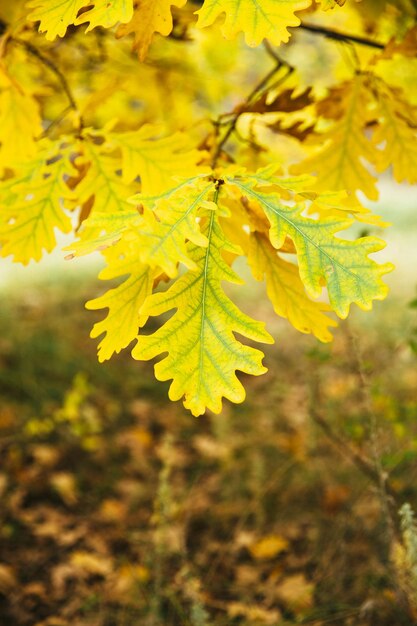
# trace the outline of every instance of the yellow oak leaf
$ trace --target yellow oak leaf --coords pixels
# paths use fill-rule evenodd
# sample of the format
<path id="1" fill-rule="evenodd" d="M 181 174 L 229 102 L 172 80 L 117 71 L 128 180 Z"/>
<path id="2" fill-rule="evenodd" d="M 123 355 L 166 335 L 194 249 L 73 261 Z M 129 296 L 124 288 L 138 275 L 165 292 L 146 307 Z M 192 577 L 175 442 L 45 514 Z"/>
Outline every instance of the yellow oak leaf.
<path id="1" fill-rule="evenodd" d="M 69 260 L 75 257 L 83 256 L 98 251 L 102 252 L 116 243 L 120 240 L 123 232 L 129 228 L 133 228 L 139 225 L 142 220 L 137 211 L 121 211 L 115 214 L 109 214 L 94 210 L 88 218 L 83 223 L 79 231 L 80 239 L 72 243 L 64 249 L 70 253 L 65 257 Z"/>
<path id="2" fill-rule="evenodd" d="M 133 15 L 133 0 L 31 0 L 27 6 L 33 11 L 27 16 L 30 21 L 40 22 L 39 32 L 44 32 L 46 39 L 52 41 L 57 37 L 64 37 L 69 26 L 73 24 L 77 25 L 89 22 L 86 32 L 97 26 L 111 27 L 120 22 L 124 23 L 130 21 Z M 88 7 L 88 10 L 79 15 L 80 10 Z"/>
<path id="3" fill-rule="evenodd" d="M 235 332 L 256 341 L 271 343 L 272 339 L 264 329 L 264 325 L 243 314 L 224 293 L 221 284 L 223 280 L 239 283 L 240 279 L 222 258 L 222 250 L 237 250 L 225 238 L 219 224 L 216 211 L 208 211 L 203 232 L 208 242 L 207 247 L 203 248 L 190 244 L 188 253 L 197 266 L 196 271 L 189 271 L 175 282 L 167 292 L 155 294 L 149 298 L 142 309 L 142 314 L 159 315 L 175 308 L 175 314 L 152 335 L 141 336 L 132 353 L 135 359 L 148 360 L 168 351 L 168 355 L 154 367 L 157 380 L 173 379 L 168 396 L 173 400 L 184 398 L 184 405 L 196 416 L 203 414 L 207 408 L 218 414 L 222 407 L 222 397 L 238 403 L 245 399 L 244 388 L 236 376 L 236 369 L 257 376 L 267 371 L 261 362 L 263 355 L 260 351 L 239 342 L 234 336 Z"/>
<path id="4" fill-rule="evenodd" d="M 373 136 L 374 144 L 379 147 L 378 154 L 377 168 L 380 173 L 392 165 L 394 177 L 399 182 L 407 181 L 412 184 L 417 182 L 417 118 L 413 109 L 403 99 L 400 91 L 386 86 L 381 81 L 378 85 L 377 96 L 379 123 Z"/>
<path id="5" fill-rule="evenodd" d="M 276 45 L 287 42 L 290 36 L 287 28 L 298 26 L 301 20 L 294 13 L 311 6 L 311 0 L 205 0 L 202 7 L 197 11 L 198 19 L 197 26 L 203 28 L 212 25 L 220 15 L 225 14 L 224 23 L 222 27 L 222 33 L 227 39 L 231 39 L 240 31 L 244 31 L 246 43 L 251 46 L 258 46 L 264 38 Z"/>
<path id="6" fill-rule="evenodd" d="M 376 226 L 383 229 L 391 224 L 384 221 L 381 217 L 362 205 L 355 196 L 349 195 L 346 191 L 342 191 L 334 192 L 324 192 L 316 194 L 306 193 L 302 193 L 301 196 L 313 201 L 308 211 L 309 215 L 317 215 L 320 219 L 329 215 L 338 216 L 345 216 L 349 214 L 353 215 L 356 220 L 365 224 Z"/>
<path id="7" fill-rule="evenodd" d="M 33 11 L 27 16 L 30 21 L 40 22 L 39 28 L 39 32 L 45 33 L 46 39 L 52 41 L 57 37 L 64 37 L 66 33 L 68 26 L 74 24 L 79 10 L 88 4 L 87 0 L 31 0 L 27 6 Z"/>
<path id="8" fill-rule="evenodd" d="M 88 32 L 94 28 L 100 26 L 107 28 L 111 28 L 118 23 L 127 23 L 133 18 L 133 0 L 93 0 L 91 1 L 84 1 L 84 6 L 89 6 L 93 3 L 93 7 L 80 15 L 74 22 L 75 25 L 89 23 L 86 32 Z"/>
<path id="9" fill-rule="evenodd" d="M 121 160 L 108 154 L 102 146 L 87 140 L 81 143 L 82 155 L 75 161 L 79 167 L 84 166 L 89 167 L 76 187 L 78 203 L 82 204 L 94 197 L 94 210 L 113 216 L 117 219 L 117 214 L 130 210 L 127 199 L 132 194 L 134 187 L 124 182 L 119 173 L 121 166 Z"/>
<path id="10" fill-rule="evenodd" d="M 365 134 L 365 127 L 367 122 L 366 109 L 369 102 L 369 97 L 364 76 L 358 75 L 349 83 L 345 84 L 343 97 L 340 102 L 341 112 L 341 117 L 335 121 L 327 132 L 317 135 L 313 145 L 315 153 L 291 170 L 298 175 L 306 171 L 317 175 L 316 188 L 320 190 L 346 190 L 354 192 L 359 190 L 372 200 L 378 200 L 378 192 L 376 186 L 376 179 L 369 171 L 367 165 L 363 163 L 364 159 L 370 163 L 375 163 L 378 159 L 377 150 Z M 325 107 L 321 106 L 321 110 L 325 116 Z"/>
<path id="11" fill-rule="evenodd" d="M 69 201 L 73 196 L 65 181 L 75 171 L 65 152 L 61 153 L 53 146 L 45 149 L 34 159 L 26 163 L 21 175 L 0 183 L 0 199 L 2 206 L 0 225 L 1 256 L 13 255 L 14 261 L 26 264 L 31 260 L 40 260 L 43 250 L 50 252 L 56 244 L 55 228 L 67 234 L 72 228 L 71 220 L 64 210 L 63 201 Z"/>
<path id="12" fill-rule="evenodd" d="M 99 275 L 100 279 L 107 280 L 128 276 L 118 286 L 109 290 L 101 296 L 87 302 L 86 307 L 91 310 L 108 308 L 108 313 L 106 317 L 94 325 L 90 336 L 95 338 L 105 334 L 98 347 L 98 361 L 103 362 L 126 347 L 138 336 L 139 330 L 147 321 L 147 316 L 140 315 L 139 312 L 146 299 L 152 292 L 153 284 L 157 272 L 148 266 L 141 263 L 138 253 L 138 248 L 135 231 L 127 231 L 119 242 L 104 252 L 107 266 Z"/>
<path id="13" fill-rule="evenodd" d="M 351 303 L 356 303 L 362 310 L 370 310 L 374 299 L 380 300 L 386 296 L 388 289 L 380 277 L 394 269 L 391 264 L 379 265 L 367 256 L 384 248 L 386 243 L 375 237 L 365 237 L 352 241 L 340 239 L 335 234 L 351 226 L 354 220 L 332 215 L 316 220 L 304 215 L 306 204 L 295 199 L 288 201 L 279 190 L 283 185 L 279 178 L 270 174 L 270 168 L 265 168 L 264 178 L 262 183 L 262 170 L 256 177 L 225 177 L 226 181 L 236 186 L 249 201 L 258 203 L 267 217 L 270 224 L 270 241 L 276 249 L 280 249 L 288 236 L 294 243 L 297 254 L 300 277 L 308 293 L 315 299 L 321 295 L 323 284 L 327 286 L 331 308 L 342 318 L 347 317 Z M 267 188 L 268 193 L 258 189 L 261 185 Z M 276 186 L 275 194 L 273 188 L 274 182 Z"/>
<path id="14" fill-rule="evenodd" d="M 300 278 L 297 266 L 279 257 L 277 251 L 271 244 L 265 235 L 256 232 L 251 234 L 248 260 L 253 273 L 256 279 L 261 281 L 266 277 L 267 292 L 276 313 L 285 318 L 298 330 L 304 333 L 313 333 L 320 341 L 328 342 L 333 339 L 328 327 L 337 326 L 336 322 L 323 313 L 332 309 L 327 304 L 310 300 L 305 292 L 304 286 Z"/>
<path id="15" fill-rule="evenodd" d="M 133 48 L 138 51 L 139 60 L 144 60 L 155 33 L 159 33 L 164 36 L 168 36 L 172 32 L 173 23 L 171 11 L 171 6 L 181 7 L 185 5 L 187 0 L 139 0 L 132 19 L 128 24 L 120 26 L 117 32 L 117 37 L 122 37 L 134 33 L 134 43 Z"/>
<path id="16" fill-rule="evenodd" d="M 12 168 L 28 159 L 34 157 L 37 151 L 36 139 L 43 131 L 38 102 L 29 94 L 24 91 L 23 87 L 4 73 L 1 74 L 0 111 L 0 168 L 5 167 Z"/>
<path id="17" fill-rule="evenodd" d="M 120 149 L 122 153 L 122 172 L 123 180 L 127 183 L 131 182 L 140 176 L 142 193 L 152 195 L 161 193 L 171 188 L 175 183 L 175 178 L 184 177 L 189 178 L 205 170 L 197 165 L 206 154 L 191 147 L 190 140 L 185 134 L 178 132 L 166 137 L 160 138 L 160 129 L 149 125 L 145 125 L 137 131 L 121 133 L 108 133 L 107 138 L 111 144 Z"/>

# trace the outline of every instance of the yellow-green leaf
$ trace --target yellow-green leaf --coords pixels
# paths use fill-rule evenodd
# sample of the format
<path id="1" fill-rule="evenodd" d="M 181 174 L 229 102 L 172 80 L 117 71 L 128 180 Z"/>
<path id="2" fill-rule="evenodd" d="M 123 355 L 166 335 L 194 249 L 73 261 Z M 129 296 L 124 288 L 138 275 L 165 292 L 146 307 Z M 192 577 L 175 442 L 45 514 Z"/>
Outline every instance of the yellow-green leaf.
<path id="1" fill-rule="evenodd" d="M 67 258 L 71 258 L 85 255 L 98 251 L 103 251 L 113 245 L 120 240 L 123 232 L 128 229 L 140 224 L 141 218 L 137 211 L 123 211 L 113 214 L 109 214 L 98 211 L 94 211 L 85 222 L 81 230 L 81 239 L 72 243 L 64 249 L 70 253 Z M 84 235 L 84 229 L 89 232 Z"/>
<path id="2" fill-rule="evenodd" d="M 138 254 L 138 247 L 135 232 L 124 233 L 124 238 L 104 253 L 108 266 L 99 274 L 100 279 L 107 280 L 127 276 L 118 286 L 109 290 L 101 296 L 85 303 L 88 309 L 99 309 L 108 308 L 108 314 L 103 320 L 95 324 L 90 336 L 94 338 L 105 334 L 98 347 L 98 361 L 103 362 L 129 345 L 138 335 L 139 329 L 147 322 L 147 316 L 141 316 L 139 312 L 146 299 L 151 294 L 156 271 L 141 263 Z"/>
<path id="3" fill-rule="evenodd" d="M 180 185 L 172 191 L 162 195 L 157 199 L 138 194 L 129 201 L 141 204 L 144 210 L 143 221 L 138 231 L 138 244 L 139 252 L 142 262 L 154 267 L 158 266 L 171 277 L 176 276 L 178 263 L 182 263 L 190 269 L 196 269 L 196 265 L 188 254 L 187 241 L 191 241 L 198 246 L 207 246 L 207 239 L 202 234 L 197 221 L 199 209 L 204 208 L 216 209 L 216 205 L 206 200 L 209 193 L 214 191 L 214 183 L 203 178 L 194 178 Z"/>
<path id="4" fill-rule="evenodd" d="M 373 299 L 383 299 L 389 290 L 380 277 L 393 269 L 391 264 L 379 265 L 367 256 L 384 248 L 386 243 L 375 237 L 364 237 L 354 241 L 349 241 L 338 238 L 334 235 L 352 225 L 353 220 L 332 216 L 316 220 L 303 215 L 306 205 L 301 202 L 287 202 L 277 193 L 267 193 L 257 190 L 255 181 L 236 177 L 227 180 L 237 186 L 249 200 L 257 202 L 265 213 L 271 226 L 270 231 L 271 242 L 276 249 L 281 248 L 287 236 L 291 238 L 296 248 L 301 279 L 309 294 L 315 298 L 320 296 L 324 284 L 326 284 L 332 309 L 342 318 L 347 317 L 351 303 L 355 303 L 364 310 L 370 310 Z"/>
<path id="5" fill-rule="evenodd" d="M 55 228 L 65 233 L 70 232 L 72 227 L 70 217 L 64 212 L 63 201 L 71 200 L 72 194 L 65 181 L 67 177 L 73 175 L 74 170 L 65 153 L 61 154 L 52 149 L 46 149 L 38 155 L 36 159 L 27 163 L 20 177 L 16 178 L 14 186 L 12 183 L 13 179 L 0 183 L 0 201 L 1 205 L 0 220 L 0 239 L 2 243 L 1 256 L 13 255 L 14 261 L 26 264 L 32 259 L 40 260 L 43 250 L 50 252 L 56 245 Z"/>
<path id="6" fill-rule="evenodd" d="M 212 25 L 218 17 L 225 14 L 224 23 L 222 27 L 222 33 L 226 38 L 231 39 L 240 31 L 244 31 L 246 43 L 251 46 L 258 46 L 264 39 L 268 39 L 274 44 L 278 45 L 289 40 L 290 34 L 286 28 L 300 25 L 300 20 L 294 13 L 311 6 L 311 0 L 205 0 L 201 9 L 197 11 L 198 17 L 197 27 L 203 28 Z"/>
<path id="7" fill-rule="evenodd" d="M 256 279 L 261 281 L 266 278 L 267 293 L 276 313 L 285 318 L 298 330 L 304 333 L 313 333 L 320 341 L 328 342 L 333 339 L 328 327 L 338 326 L 336 322 L 323 313 L 330 311 L 330 306 L 322 302 L 316 302 L 309 299 L 299 275 L 297 266 L 279 257 L 277 251 L 271 244 L 265 235 L 255 232 L 250 235 L 249 264 Z"/>
<path id="8" fill-rule="evenodd" d="M 205 412 L 206 407 L 218 414 L 222 409 L 222 396 L 234 402 L 243 402 L 245 395 L 244 388 L 236 376 L 236 369 L 257 376 L 267 371 L 262 365 L 263 355 L 260 351 L 242 344 L 235 338 L 234 333 L 269 344 L 272 340 L 262 324 L 253 320 L 239 310 L 225 294 L 221 286 L 221 281 L 241 282 L 235 273 L 223 260 L 221 250 L 236 250 L 224 237 L 217 218 L 217 211 L 208 212 L 204 232 L 208 242 L 206 249 L 190 244 L 189 254 L 197 266 L 197 271 L 189 271 L 175 282 L 167 292 L 156 294 L 149 299 L 142 310 L 143 314 L 158 315 L 175 308 L 176 312 L 167 322 L 152 335 L 140 337 L 132 353 L 134 358 L 148 360 L 168 351 L 167 356 L 155 366 L 155 375 L 160 380 L 173 380 L 168 394 L 173 401 L 184 397 L 184 406 L 197 416 Z"/>

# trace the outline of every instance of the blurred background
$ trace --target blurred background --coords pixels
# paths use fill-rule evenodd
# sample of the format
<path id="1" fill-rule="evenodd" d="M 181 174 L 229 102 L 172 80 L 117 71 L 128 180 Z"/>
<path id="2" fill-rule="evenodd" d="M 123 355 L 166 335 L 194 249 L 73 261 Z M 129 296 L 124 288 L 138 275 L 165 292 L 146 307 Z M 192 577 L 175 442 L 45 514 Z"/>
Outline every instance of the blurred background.
<path id="1" fill-rule="evenodd" d="M 335 341 L 328 346 L 300 333 L 276 317 L 263 295 L 262 285 L 249 279 L 245 289 L 234 294 L 243 310 L 266 322 L 277 343 L 266 352 L 267 375 L 246 381 L 247 401 L 238 407 L 226 403 L 223 414 L 193 418 L 179 404 L 167 401 L 167 384 L 155 382 L 151 364 L 134 362 L 127 352 L 99 366 L 89 331 L 101 313 L 86 312 L 83 302 L 104 290 L 95 277 L 100 259 L 65 261 L 61 250 L 26 268 L 3 261 L 1 274 L 0 409 L 0 624 L 58 626 L 70 624 L 199 626 L 319 624 L 409 626 L 417 598 L 417 536 L 410 511 L 417 506 L 417 351 L 416 264 L 417 194 L 412 188 L 396 185 L 387 178 L 380 181 L 381 199 L 375 210 L 393 224 L 386 232 L 388 245 L 382 256 L 396 264 L 397 270 L 388 277 L 392 293 L 367 314 L 356 309 L 335 331 Z"/>

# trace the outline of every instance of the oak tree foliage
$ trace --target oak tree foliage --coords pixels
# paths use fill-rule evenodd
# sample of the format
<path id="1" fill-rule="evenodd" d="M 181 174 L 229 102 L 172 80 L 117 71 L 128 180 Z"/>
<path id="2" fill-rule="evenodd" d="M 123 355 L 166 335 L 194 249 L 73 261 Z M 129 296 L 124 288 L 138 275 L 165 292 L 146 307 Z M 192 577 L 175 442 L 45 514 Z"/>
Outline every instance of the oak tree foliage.
<path id="1" fill-rule="evenodd" d="M 254 345 L 273 342 L 263 323 L 248 316 L 232 301 L 227 283 L 242 284 L 237 257 L 245 257 L 255 280 L 263 281 L 275 312 L 301 332 L 314 334 L 322 342 L 331 341 L 336 316 L 345 319 L 353 302 L 365 311 L 388 294 L 382 277 L 393 268 L 377 258 L 385 242 L 378 236 L 386 224 L 361 203 L 361 199 L 378 200 L 377 175 L 390 169 L 397 182 L 417 183 L 417 26 L 417 2 L 411 0 L 28 0 L 0 0 L 1 37 L 0 42 L 0 254 L 24 265 L 55 249 L 58 232 L 74 232 L 74 242 L 65 253 L 69 259 L 99 251 L 106 262 L 99 278 L 113 283 L 102 295 L 87 302 L 88 309 L 103 309 L 103 317 L 93 328 L 91 337 L 100 337 L 98 353 L 101 362 L 130 345 L 134 359 L 158 359 L 154 370 L 158 380 L 172 380 L 169 395 L 196 415 L 222 409 L 222 397 L 240 403 L 246 394 L 236 372 L 257 375 L 265 372 L 262 350 Z M 148 320 L 163 315 L 158 324 Z"/>

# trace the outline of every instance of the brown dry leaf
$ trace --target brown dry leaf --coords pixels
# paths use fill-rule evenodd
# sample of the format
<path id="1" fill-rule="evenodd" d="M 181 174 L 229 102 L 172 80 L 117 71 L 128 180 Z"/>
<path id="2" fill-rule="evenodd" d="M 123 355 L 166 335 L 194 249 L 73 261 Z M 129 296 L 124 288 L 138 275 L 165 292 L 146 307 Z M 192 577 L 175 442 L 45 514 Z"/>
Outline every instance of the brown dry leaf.
<path id="1" fill-rule="evenodd" d="M 128 408 L 130 413 L 135 417 L 141 419 L 139 420 L 144 420 L 148 418 L 152 418 L 153 411 L 154 411 L 152 403 L 142 398 L 136 398 L 130 403 Z"/>
<path id="2" fill-rule="evenodd" d="M 406 57 L 414 58 L 417 54 L 417 26 L 413 26 L 408 32 L 402 41 L 398 41 L 395 37 L 387 44 L 382 52 L 375 57 L 374 61 L 377 62 L 383 59 L 391 59 L 395 54 L 403 55 Z"/>
<path id="3" fill-rule="evenodd" d="M 236 535 L 234 542 L 237 548 L 248 548 L 256 542 L 256 537 L 255 533 L 247 530 L 239 530 Z"/>
<path id="4" fill-rule="evenodd" d="M 17 578 L 13 568 L 8 565 L 0 563 L 0 592 L 6 593 L 17 586 L 18 584 Z"/>
<path id="5" fill-rule="evenodd" d="M 8 481 L 7 475 L 4 473 L 0 473 L 0 497 L 2 497 L 7 489 Z"/>
<path id="6" fill-rule="evenodd" d="M 340 510 L 349 498 L 351 494 L 351 490 L 348 486 L 344 485 L 332 485 L 326 487 L 324 495 L 322 499 L 322 505 L 324 509 L 327 513 L 333 514 Z"/>
<path id="7" fill-rule="evenodd" d="M 70 622 L 69 621 L 58 616 L 50 616 L 45 620 L 41 622 L 37 622 L 34 626 L 70 626 Z"/>
<path id="8" fill-rule="evenodd" d="M 65 527 L 68 517 L 52 507 L 42 505 L 22 512 L 20 516 L 23 521 L 30 526 L 34 535 L 38 537 L 47 537 L 58 538 Z"/>
<path id="9" fill-rule="evenodd" d="M 328 95 L 323 98 L 316 104 L 317 115 L 327 119 L 338 120 L 344 115 L 345 109 L 346 85 L 341 85 L 330 89 Z"/>
<path id="10" fill-rule="evenodd" d="M 288 454 L 300 461 L 306 461 L 307 445 L 307 440 L 305 430 L 304 433 L 301 429 L 299 430 L 287 433 L 280 433 L 275 436 L 275 441 L 278 448 Z"/>
<path id="11" fill-rule="evenodd" d="M 260 576 L 257 566 L 240 565 L 236 567 L 235 573 L 236 579 L 238 584 L 243 586 L 250 587 L 258 583 Z"/>
<path id="12" fill-rule="evenodd" d="M 47 591 L 45 585 L 39 582 L 31 582 L 23 587 L 23 591 L 25 595 L 37 596 L 43 600 L 46 600 L 48 597 Z"/>
<path id="13" fill-rule="evenodd" d="M 157 526 L 154 532 L 154 542 L 168 552 L 174 554 L 183 552 L 184 548 L 184 528 L 182 524 L 172 522 L 167 526 Z M 159 523 L 158 516 L 154 515 L 153 519 L 154 523 Z"/>
<path id="14" fill-rule="evenodd" d="M 16 422 L 16 417 L 15 410 L 10 406 L 5 406 L 0 409 L 0 430 L 10 428 L 14 426 Z"/>
<path id="15" fill-rule="evenodd" d="M 279 94 L 271 100 L 268 92 L 263 94 L 261 97 L 252 104 L 245 105 L 237 109 L 239 113 L 247 112 L 254 113 L 291 112 L 297 111 L 306 107 L 315 102 L 311 96 L 312 88 L 309 87 L 298 95 L 294 97 L 294 89 L 287 89 Z"/>
<path id="16" fill-rule="evenodd" d="M 66 591 L 65 590 L 67 581 L 72 579 L 77 578 L 77 571 L 72 566 L 67 563 L 61 563 L 54 567 L 51 572 L 51 580 L 54 593 L 58 598 L 65 595 Z"/>
<path id="17" fill-rule="evenodd" d="M 141 583 L 146 583 L 150 577 L 150 572 L 144 565 L 125 563 L 115 572 L 115 579 L 111 589 L 111 594 L 112 598 L 121 598 L 134 592 L 137 585 Z"/>
<path id="18" fill-rule="evenodd" d="M 39 444 L 32 447 L 31 452 L 34 458 L 38 464 L 44 467 L 52 467 L 58 462 L 59 458 L 59 452 L 56 447 L 48 445 L 43 444 Z"/>
<path id="19" fill-rule="evenodd" d="M 277 609 L 271 610 L 264 609 L 255 605 L 247 605 L 238 602 L 235 602 L 228 604 L 227 609 L 228 615 L 232 618 L 234 618 L 242 616 L 251 621 L 255 621 L 258 623 L 274 625 L 274 626 L 280 621 L 282 617 L 280 613 Z"/>
<path id="20" fill-rule="evenodd" d="M 249 547 L 249 551 L 254 558 L 259 560 L 266 559 L 270 559 L 287 550 L 289 546 L 288 540 L 279 535 L 267 535 Z"/>
<path id="21" fill-rule="evenodd" d="M 198 435 L 193 438 L 193 443 L 197 451 L 203 456 L 214 459 L 223 459 L 227 457 L 230 453 L 230 448 L 226 444 L 222 443 L 215 439 L 211 437 L 204 435 Z"/>
<path id="22" fill-rule="evenodd" d="M 77 543 L 79 540 L 88 535 L 89 530 L 87 524 L 81 523 L 72 528 L 70 523 L 68 528 L 63 529 L 55 539 L 57 544 L 61 546 L 71 546 Z"/>
<path id="23" fill-rule="evenodd" d="M 120 433 L 118 437 L 118 443 L 127 447 L 134 456 L 142 454 L 145 449 L 149 449 L 153 443 L 152 435 L 148 431 L 141 427 L 134 427 Z"/>
<path id="24" fill-rule="evenodd" d="M 102 518 L 107 521 L 119 521 L 123 520 L 126 516 L 127 510 L 126 504 L 120 500 L 113 498 L 109 498 L 104 500 L 101 504 L 99 513 Z"/>
<path id="25" fill-rule="evenodd" d="M 70 473 L 66 472 L 58 472 L 51 475 L 50 482 L 52 486 L 56 491 L 64 502 L 64 503 L 68 505 L 72 505 L 76 503 L 78 499 L 77 489 L 76 482 L 74 475 Z"/>
<path id="26" fill-rule="evenodd" d="M 110 558 L 88 552 L 80 551 L 75 551 L 70 558 L 70 564 L 76 569 L 83 573 L 95 575 L 106 576 L 112 572 L 113 568 L 112 560 Z"/>
<path id="27" fill-rule="evenodd" d="M 281 119 L 271 124 L 268 124 L 268 128 L 275 133 L 281 134 L 288 135 L 302 142 L 306 140 L 307 137 L 315 132 L 315 124 L 306 125 L 304 121 L 297 121 L 287 127 Z"/>
<path id="28" fill-rule="evenodd" d="M 307 609 L 313 606 L 314 585 L 308 581 L 303 574 L 295 574 L 285 578 L 281 584 L 277 587 L 277 595 L 287 607 L 295 611 Z"/>

